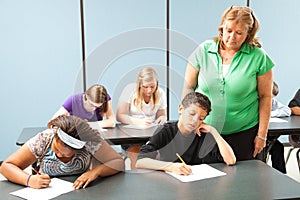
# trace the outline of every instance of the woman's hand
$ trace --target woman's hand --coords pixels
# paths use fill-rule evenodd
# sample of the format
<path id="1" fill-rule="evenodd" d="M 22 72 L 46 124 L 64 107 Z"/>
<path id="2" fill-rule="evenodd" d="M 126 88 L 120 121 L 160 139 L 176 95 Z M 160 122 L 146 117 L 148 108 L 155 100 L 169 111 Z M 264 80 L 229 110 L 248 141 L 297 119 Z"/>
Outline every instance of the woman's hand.
<path id="1" fill-rule="evenodd" d="M 255 156 L 260 153 L 266 145 L 266 141 L 258 137 L 255 137 L 254 142 L 254 148 L 255 148 L 253 153 L 253 157 L 257 157 Z"/>
<path id="2" fill-rule="evenodd" d="M 192 170 L 190 166 L 182 163 L 173 163 L 167 168 L 169 169 L 165 171 L 169 171 L 179 175 L 183 175 L 186 176 L 192 173 Z"/>
<path id="3" fill-rule="evenodd" d="M 77 178 L 73 184 L 73 188 L 75 189 L 86 188 L 88 185 L 90 183 L 98 177 L 98 176 L 94 170 L 90 170 L 86 172 L 82 174 L 82 175 Z"/>
<path id="4" fill-rule="evenodd" d="M 29 187 L 37 189 L 47 188 L 49 185 L 51 181 L 50 176 L 48 174 L 44 174 L 38 175 L 38 174 L 36 175 L 32 175 L 29 177 L 28 184 Z"/>

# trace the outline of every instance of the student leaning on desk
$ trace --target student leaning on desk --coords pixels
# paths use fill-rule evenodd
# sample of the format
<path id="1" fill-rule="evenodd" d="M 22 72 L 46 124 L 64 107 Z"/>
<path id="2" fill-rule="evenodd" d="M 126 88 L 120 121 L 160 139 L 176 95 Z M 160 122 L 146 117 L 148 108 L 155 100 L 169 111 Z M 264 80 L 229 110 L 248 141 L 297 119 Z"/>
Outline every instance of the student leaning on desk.
<path id="1" fill-rule="evenodd" d="M 166 95 L 164 91 L 159 87 L 159 81 L 158 76 L 156 72 L 153 68 L 148 67 L 142 69 L 139 73 L 135 84 L 130 84 L 126 86 L 123 90 L 118 103 L 117 114 L 116 116 L 118 121 L 125 124 L 139 125 L 144 126 L 148 126 L 154 123 L 159 124 L 164 124 L 167 120 L 166 107 L 167 109 Z"/>
<path id="2" fill-rule="evenodd" d="M 74 116 L 68 116 L 62 115 L 52 120 L 48 124 L 48 128 L 27 141 L 23 146 L 5 160 L 3 162 L 1 166 L 0 171 L 9 181 L 34 188 L 45 188 L 49 186 L 51 177 L 67 175 L 80 175 L 73 184 L 74 189 L 86 188 L 90 183 L 98 177 L 109 176 L 124 170 L 124 161 L 118 153 L 114 151 L 108 143 L 102 139 L 99 132 L 92 129 L 86 121 Z M 38 174 L 32 175 L 24 171 L 24 169 L 36 162 L 38 167 L 36 170 Z M 102 163 L 90 169 L 91 158 L 93 157 Z"/>
<path id="3" fill-rule="evenodd" d="M 300 115 L 300 89 L 298 89 L 298 90 L 293 98 L 289 103 L 288 105 L 290 108 L 293 115 Z"/>
<path id="4" fill-rule="evenodd" d="M 289 103 L 288 106 L 290 107 L 292 115 L 300 115 L 300 89 L 298 89 L 298 90 L 293 98 Z M 298 135 L 291 135 L 291 136 L 295 142 L 296 142 L 300 143 L 300 136 Z"/>
<path id="5" fill-rule="evenodd" d="M 220 135 L 215 128 L 202 122 L 209 113 L 211 109 L 211 104 L 209 99 L 203 94 L 195 92 L 191 92 L 185 96 L 178 110 L 180 115 L 178 122 L 171 122 L 166 124 L 156 133 L 151 138 L 146 144 L 142 146 L 136 165 L 137 168 L 143 168 L 167 171 L 183 175 L 187 175 L 192 172 L 189 165 L 193 165 L 205 163 L 224 162 L 228 165 L 232 165 L 236 163 L 236 158 L 231 147 L 228 144 Z M 159 152 L 159 160 L 157 158 Z"/>
<path id="6" fill-rule="evenodd" d="M 166 107 L 167 109 L 166 95 L 164 91 L 159 87 L 159 81 L 158 76 L 156 72 L 153 68 L 148 67 L 142 69 L 139 73 L 135 84 L 130 84 L 125 87 L 119 99 L 116 117 L 118 121 L 124 124 L 138 125 L 143 126 L 149 126 L 155 124 L 164 124 L 167 120 Z M 135 165 L 137 157 L 141 144 L 133 144 L 131 145 L 122 145 L 122 148 L 126 151 L 129 158 L 131 162 L 131 169 L 135 169 Z"/>
<path id="7" fill-rule="evenodd" d="M 80 117 L 81 119 L 85 119 L 89 121 L 98 121 L 98 125 L 101 127 L 107 128 L 111 127 L 115 127 L 115 120 L 111 97 L 104 86 L 97 84 L 90 86 L 84 93 L 75 94 L 70 96 L 59 109 L 52 118 L 53 119 L 60 115 L 68 115 Z"/>

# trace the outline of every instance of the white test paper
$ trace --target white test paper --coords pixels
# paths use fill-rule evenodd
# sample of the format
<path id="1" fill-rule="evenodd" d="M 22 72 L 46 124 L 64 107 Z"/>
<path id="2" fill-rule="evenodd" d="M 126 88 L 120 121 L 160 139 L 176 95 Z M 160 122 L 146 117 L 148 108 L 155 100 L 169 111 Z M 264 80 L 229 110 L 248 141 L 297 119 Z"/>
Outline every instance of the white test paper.
<path id="1" fill-rule="evenodd" d="M 289 121 L 285 120 L 278 118 L 274 117 L 276 118 L 271 117 L 273 118 L 270 118 L 269 122 L 287 122 Z"/>
<path id="2" fill-rule="evenodd" d="M 206 164 L 201 164 L 199 165 L 193 165 L 191 166 L 192 170 L 192 174 L 191 174 L 187 176 L 182 175 L 178 175 L 174 173 L 170 172 L 165 172 L 167 173 L 178 179 L 183 182 L 190 182 L 205 179 L 222 176 L 226 175 L 227 174 L 214 168 Z"/>
<path id="3" fill-rule="evenodd" d="M 88 122 L 88 123 L 92 129 L 95 129 L 99 131 L 100 133 L 103 132 L 107 131 L 107 129 L 105 129 L 99 126 L 98 121 L 93 121 L 95 122 Z"/>
<path id="4" fill-rule="evenodd" d="M 73 190 L 73 183 L 57 178 L 52 178 L 49 187 L 41 189 L 36 189 L 28 187 L 12 192 L 9 194 L 20 197 L 24 199 L 33 200 L 48 200 L 58 196 L 62 194 L 67 193 Z"/>
<path id="5" fill-rule="evenodd" d="M 157 126 L 157 124 L 153 124 L 155 123 L 152 124 L 148 126 L 144 125 L 127 125 L 123 126 L 124 128 L 139 129 L 146 129 L 150 128 L 154 126 Z"/>

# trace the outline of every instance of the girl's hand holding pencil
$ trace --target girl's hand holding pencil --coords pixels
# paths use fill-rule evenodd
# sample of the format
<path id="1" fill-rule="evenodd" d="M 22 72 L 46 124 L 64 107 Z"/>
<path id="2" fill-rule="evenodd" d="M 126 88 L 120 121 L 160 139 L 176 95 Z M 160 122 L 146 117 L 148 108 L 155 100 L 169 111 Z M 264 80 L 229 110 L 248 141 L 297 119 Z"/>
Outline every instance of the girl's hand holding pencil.
<path id="1" fill-rule="evenodd" d="M 26 186 L 33 188 L 39 189 L 46 188 L 48 187 L 51 181 L 50 176 L 48 174 L 44 174 L 40 172 L 34 168 L 31 169 L 36 173 L 35 175 L 29 174 L 26 181 Z"/>

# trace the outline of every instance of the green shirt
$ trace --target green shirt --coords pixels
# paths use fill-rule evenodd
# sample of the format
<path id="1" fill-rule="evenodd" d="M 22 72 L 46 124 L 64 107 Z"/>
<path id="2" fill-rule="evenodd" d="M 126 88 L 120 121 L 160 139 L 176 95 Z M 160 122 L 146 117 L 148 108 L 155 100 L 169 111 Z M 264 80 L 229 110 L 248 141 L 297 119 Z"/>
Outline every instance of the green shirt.
<path id="1" fill-rule="evenodd" d="M 235 55 L 231 63 L 227 74 L 223 78 L 222 71 L 222 59 L 218 52 L 218 47 L 219 43 L 212 40 L 209 40 L 202 43 L 192 54 L 189 59 L 190 64 L 199 70 L 198 81 L 195 91 L 200 92 L 208 96 L 212 104 L 212 110 L 206 118 L 205 122 L 217 128 L 217 130 L 223 134 L 231 134 L 248 129 L 258 124 L 259 117 L 259 105 L 257 85 L 257 76 L 263 75 L 274 67 L 274 63 L 264 50 L 255 46 L 251 46 L 247 44 L 243 44 L 240 50 Z"/>

